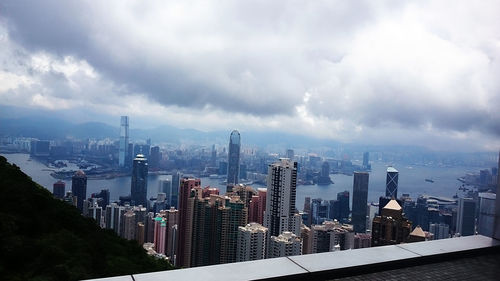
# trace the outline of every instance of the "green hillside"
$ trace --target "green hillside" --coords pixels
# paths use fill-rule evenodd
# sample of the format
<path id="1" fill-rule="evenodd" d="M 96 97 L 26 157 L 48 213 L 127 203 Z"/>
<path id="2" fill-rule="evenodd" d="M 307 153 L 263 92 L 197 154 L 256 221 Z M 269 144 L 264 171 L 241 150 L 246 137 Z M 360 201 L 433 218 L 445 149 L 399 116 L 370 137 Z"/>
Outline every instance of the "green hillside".
<path id="1" fill-rule="evenodd" d="M 147 255 L 143 249 L 136 242 L 128 241 L 117 236 L 114 232 L 99 228 L 92 219 L 81 216 L 76 208 L 52 197 L 51 193 L 34 182 L 15 165 L 9 164 L 5 158 L 0 155 L 0 280 L 75 280 L 122 275 L 171 269 L 171 265 L 166 262 L 157 260 Z"/>

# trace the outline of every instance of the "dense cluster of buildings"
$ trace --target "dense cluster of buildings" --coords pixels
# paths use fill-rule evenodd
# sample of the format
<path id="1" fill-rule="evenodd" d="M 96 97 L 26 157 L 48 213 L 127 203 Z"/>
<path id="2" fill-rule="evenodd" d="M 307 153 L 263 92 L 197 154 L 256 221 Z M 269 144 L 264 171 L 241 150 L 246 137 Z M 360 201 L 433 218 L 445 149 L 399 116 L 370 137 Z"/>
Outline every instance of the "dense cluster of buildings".
<path id="1" fill-rule="evenodd" d="M 72 177 L 71 191 L 65 192 L 64 182 L 55 182 L 53 192 L 55 196 L 76 206 L 84 216 L 94 218 L 101 227 L 112 230 L 125 239 L 136 240 L 151 254 L 161 258 L 167 258 L 178 267 L 191 267 L 286 256 L 326 252 L 447 238 L 453 236 L 480 234 L 491 236 L 494 217 L 495 193 L 479 193 L 477 197 L 448 200 L 442 198 L 421 196 L 414 201 L 406 194 L 398 195 L 399 172 L 393 167 L 387 167 L 386 190 L 377 203 L 368 203 L 369 167 L 368 153 L 364 154 L 362 171 L 353 171 L 352 201 L 349 191 L 340 192 L 334 200 L 313 199 L 306 197 L 302 212 L 296 208 L 296 188 L 301 172 L 293 150 L 286 151 L 289 158 L 280 158 L 267 165 L 265 176 L 267 187 L 256 189 L 241 183 L 241 135 L 236 129 L 230 134 L 226 165 L 222 167 L 226 172 L 227 186 L 225 192 L 213 187 L 202 187 L 200 178 L 182 176 L 181 172 L 174 172 L 171 180 L 161 181 L 157 197 L 153 203 L 147 199 L 147 177 L 151 160 L 158 151 L 144 148 L 134 151 L 135 156 L 130 164 L 132 173 L 130 196 L 120 197 L 119 202 L 110 202 L 109 190 L 103 190 L 87 198 L 86 188 L 87 178 L 84 172 L 78 171 Z M 122 130 L 120 134 L 119 165 L 126 169 L 132 147 L 128 143 L 128 118 L 121 118 Z M 326 182 L 330 169 L 328 162 L 323 162 L 317 178 L 320 182 Z M 216 151 L 209 161 L 214 167 L 216 163 Z"/>

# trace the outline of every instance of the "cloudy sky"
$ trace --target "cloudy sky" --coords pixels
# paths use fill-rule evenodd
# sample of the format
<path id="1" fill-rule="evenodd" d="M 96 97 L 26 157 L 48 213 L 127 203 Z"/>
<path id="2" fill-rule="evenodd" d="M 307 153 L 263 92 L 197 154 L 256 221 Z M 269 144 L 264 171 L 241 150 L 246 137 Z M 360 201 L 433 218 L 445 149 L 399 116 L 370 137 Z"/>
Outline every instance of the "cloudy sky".
<path id="1" fill-rule="evenodd" d="M 3 0 L 0 4 L 0 105 L 39 109 L 49 112 L 72 111 L 84 121 L 97 117 L 102 121 L 118 120 L 120 115 L 131 115 L 131 127 L 134 120 L 153 125 L 165 124 L 208 131 L 238 128 L 242 130 L 280 131 L 355 143 L 423 145 L 435 149 L 498 150 L 500 144 L 500 1 L 494 1 L 215 1 L 50 1 Z"/>

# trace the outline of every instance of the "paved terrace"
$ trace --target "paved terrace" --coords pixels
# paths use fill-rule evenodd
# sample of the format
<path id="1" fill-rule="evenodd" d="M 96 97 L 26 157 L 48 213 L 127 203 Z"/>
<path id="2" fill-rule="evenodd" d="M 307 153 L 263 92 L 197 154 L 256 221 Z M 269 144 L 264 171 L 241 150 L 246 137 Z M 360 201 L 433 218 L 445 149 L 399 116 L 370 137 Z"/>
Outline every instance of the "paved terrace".
<path id="1" fill-rule="evenodd" d="M 103 281 L 164 281 L 168 280 L 185 281 L 201 280 L 205 281 L 261 280 L 331 280 L 335 279 L 346 280 L 421 280 L 429 279 L 438 280 L 500 280 L 500 241 L 480 235 L 473 236 L 369 248 L 279 258 L 192 268 L 97 279 Z"/>

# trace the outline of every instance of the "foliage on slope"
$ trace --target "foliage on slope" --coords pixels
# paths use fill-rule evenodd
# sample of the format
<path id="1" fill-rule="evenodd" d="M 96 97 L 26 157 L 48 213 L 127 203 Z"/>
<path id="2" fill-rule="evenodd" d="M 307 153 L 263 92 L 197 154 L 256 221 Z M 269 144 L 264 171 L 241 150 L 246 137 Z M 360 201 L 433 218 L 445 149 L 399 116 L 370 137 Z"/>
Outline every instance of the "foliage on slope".
<path id="1" fill-rule="evenodd" d="M 51 193 L 34 182 L 15 165 L 9 164 L 5 158 L 0 156 L 0 273 L 1 280 L 76 280 L 172 269 L 171 265 L 164 261 L 160 261 L 148 256 L 142 248 L 134 241 L 128 241 L 117 236 L 114 232 L 102 229 L 97 226 L 94 220 L 81 216 L 76 208 L 53 197 Z"/>

